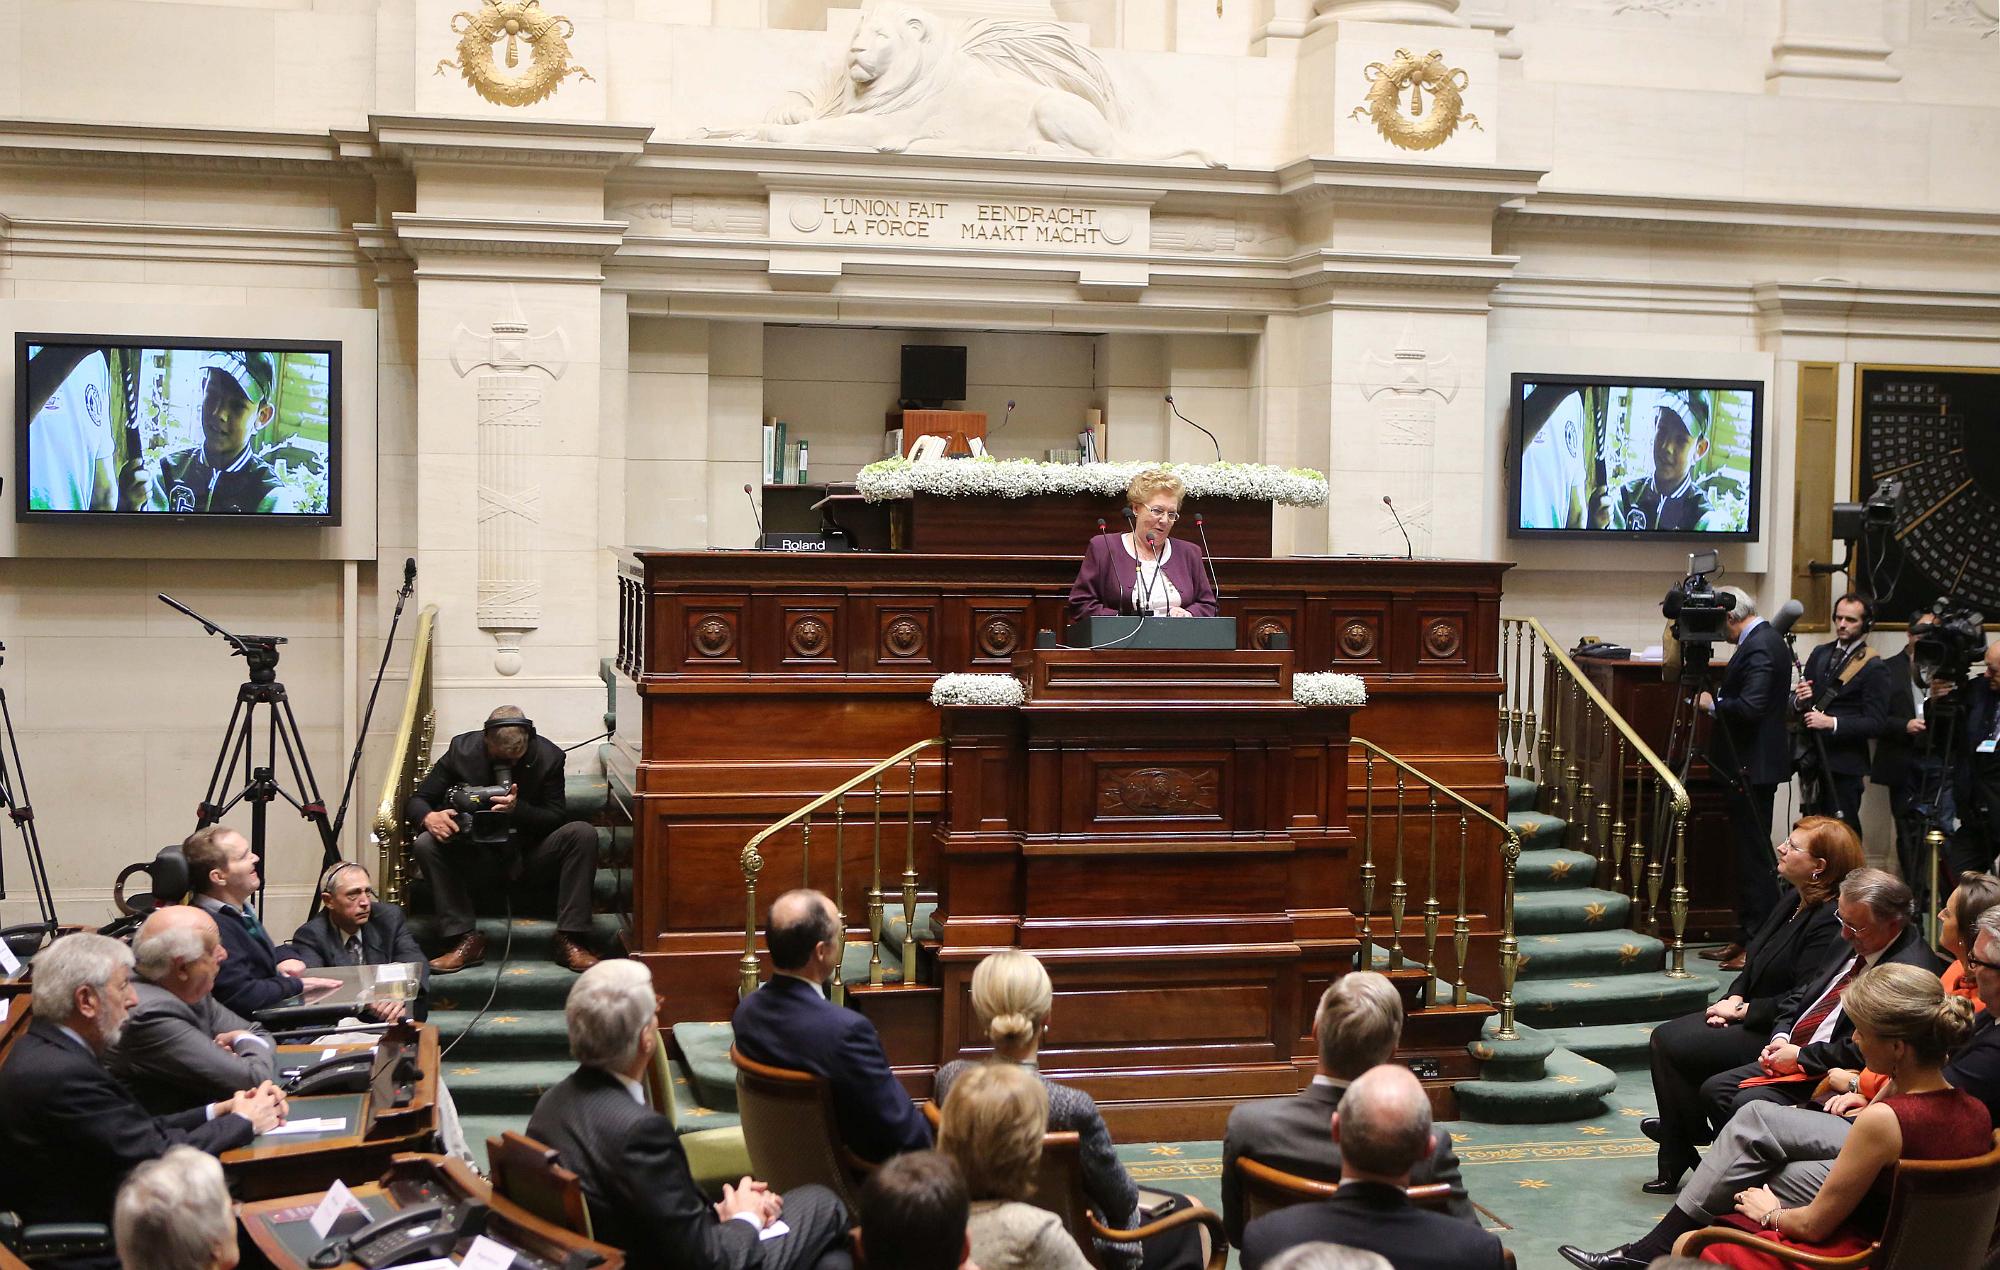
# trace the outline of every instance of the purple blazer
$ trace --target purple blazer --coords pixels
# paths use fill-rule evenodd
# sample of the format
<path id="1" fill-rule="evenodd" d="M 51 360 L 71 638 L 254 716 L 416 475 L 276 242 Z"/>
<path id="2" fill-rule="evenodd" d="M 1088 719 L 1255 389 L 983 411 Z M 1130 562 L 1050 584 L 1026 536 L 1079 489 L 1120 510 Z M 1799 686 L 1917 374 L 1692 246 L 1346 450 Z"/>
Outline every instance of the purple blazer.
<path id="1" fill-rule="evenodd" d="M 1132 612 L 1130 597 L 1136 582 L 1137 562 L 1121 543 L 1122 533 L 1107 533 L 1093 538 L 1068 598 L 1068 621 L 1073 622 L 1092 616 L 1115 616 Z M 1182 597 L 1182 606 L 1192 616 L 1215 616 L 1217 599 L 1198 547 L 1189 542 L 1174 540 L 1162 570 Z"/>

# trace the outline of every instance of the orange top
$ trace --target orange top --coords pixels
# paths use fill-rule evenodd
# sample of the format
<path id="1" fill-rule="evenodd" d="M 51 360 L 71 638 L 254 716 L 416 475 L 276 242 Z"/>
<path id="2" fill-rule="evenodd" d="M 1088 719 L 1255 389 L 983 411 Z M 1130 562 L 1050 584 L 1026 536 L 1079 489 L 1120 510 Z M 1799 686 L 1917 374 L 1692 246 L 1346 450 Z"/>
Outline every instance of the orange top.
<path id="1" fill-rule="evenodd" d="M 1966 973 L 1962 960 L 1955 959 L 1940 977 L 1945 993 L 1963 996 L 1979 1011 L 1986 1007 L 1977 994 L 1976 981 Z M 1870 1070 L 1865 1070 L 1859 1076 L 1858 1091 L 1865 1097 L 1872 1100 L 1887 1081 L 1888 1077 Z"/>

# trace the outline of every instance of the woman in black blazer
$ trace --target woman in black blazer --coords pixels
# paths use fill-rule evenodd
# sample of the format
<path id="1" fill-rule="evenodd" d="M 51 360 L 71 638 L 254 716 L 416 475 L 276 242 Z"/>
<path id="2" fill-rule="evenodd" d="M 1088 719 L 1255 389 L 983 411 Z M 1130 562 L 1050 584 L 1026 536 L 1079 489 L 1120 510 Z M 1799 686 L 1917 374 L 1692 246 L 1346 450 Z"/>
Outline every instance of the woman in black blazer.
<path id="1" fill-rule="evenodd" d="M 1699 1094 L 1702 1082 L 1712 1075 L 1755 1060 L 1770 1037 L 1778 1001 L 1819 972 L 1840 940 L 1835 898 L 1842 879 L 1864 863 L 1859 838 L 1842 822 L 1831 817 L 1809 816 L 1799 820 L 1788 837 L 1775 848 L 1779 876 L 1791 889 L 1748 942 L 1745 965 L 1724 996 L 1701 1012 L 1682 1016 L 1657 1027 L 1650 1037 L 1651 1065 L 1659 1115 L 1642 1121 L 1641 1130 L 1659 1144 L 1657 1178 L 1641 1187 L 1650 1194 L 1676 1194 L 1683 1173 L 1698 1162 L 1697 1147 L 1710 1139 Z"/>

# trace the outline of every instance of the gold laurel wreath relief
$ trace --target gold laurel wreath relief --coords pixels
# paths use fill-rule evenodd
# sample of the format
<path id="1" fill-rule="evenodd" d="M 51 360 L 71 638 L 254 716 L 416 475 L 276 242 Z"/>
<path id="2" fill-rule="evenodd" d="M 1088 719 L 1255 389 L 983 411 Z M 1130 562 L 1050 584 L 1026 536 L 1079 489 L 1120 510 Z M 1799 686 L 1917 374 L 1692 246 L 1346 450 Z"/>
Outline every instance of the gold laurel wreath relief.
<path id="1" fill-rule="evenodd" d="M 526 106 L 548 98 L 571 74 L 594 80 L 586 69 L 570 64 L 569 38 L 574 35 L 574 25 L 566 16 L 543 13 L 538 0 L 485 0 L 477 11 L 456 13 L 451 20 L 452 30 L 460 36 L 457 59 L 441 59 L 433 74 L 456 68 L 479 96 L 499 106 Z M 527 45 L 527 65 L 521 66 L 521 44 Z"/>
<path id="2" fill-rule="evenodd" d="M 1350 112 L 1349 118 L 1368 116 L 1384 139 L 1400 148 L 1419 151 L 1435 149 L 1454 134 L 1461 124 L 1484 131 L 1476 115 L 1464 110 L 1462 91 L 1470 83 L 1466 71 L 1445 66 L 1441 52 L 1434 49 L 1420 59 L 1405 49 L 1398 49 L 1389 64 L 1369 63 L 1364 72 L 1371 86 L 1362 103 Z M 1402 106 L 1405 92 L 1409 95 L 1408 111 Z M 1423 94 L 1430 93 L 1428 107 Z"/>

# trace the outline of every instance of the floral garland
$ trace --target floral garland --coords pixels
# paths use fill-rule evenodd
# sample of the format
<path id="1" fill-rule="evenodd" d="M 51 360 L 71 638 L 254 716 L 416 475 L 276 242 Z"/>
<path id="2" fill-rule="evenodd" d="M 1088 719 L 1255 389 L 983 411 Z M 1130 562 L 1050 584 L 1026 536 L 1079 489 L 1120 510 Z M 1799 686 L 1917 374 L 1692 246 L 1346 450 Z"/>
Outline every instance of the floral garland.
<path id="1" fill-rule="evenodd" d="M 1163 464 L 1155 462 L 1069 464 L 1022 459 L 999 459 L 989 455 L 978 458 L 916 462 L 901 457 L 882 460 L 860 469 L 855 484 L 868 502 L 908 499 L 919 493 L 949 498 L 976 497 L 1021 498 L 1044 495 L 1087 495 L 1119 498 L 1139 472 L 1164 468 L 1183 480 L 1189 498 L 1256 500 L 1287 506 L 1314 507 L 1324 504 L 1329 493 L 1326 477 L 1317 470 L 1224 462 L 1209 464 Z"/>
<path id="2" fill-rule="evenodd" d="M 1305 706 L 1337 706 L 1358 707 L 1366 704 L 1367 694 L 1364 681 L 1357 675 L 1331 672 L 1296 672 L 1293 677 L 1293 698 L 1296 703 Z"/>
<path id="3" fill-rule="evenodd" d="M 938 706 L 978 706 L 1011 707 L 1023 705 L 1026 698 L 1025 690 L 1019 679 L 1009 674 L 952 673 L 941 676 L 934 682 L 930 696 L 931 704 Z"/>

